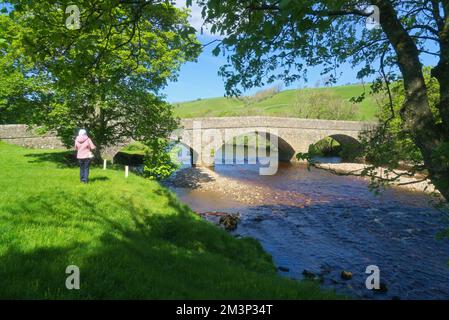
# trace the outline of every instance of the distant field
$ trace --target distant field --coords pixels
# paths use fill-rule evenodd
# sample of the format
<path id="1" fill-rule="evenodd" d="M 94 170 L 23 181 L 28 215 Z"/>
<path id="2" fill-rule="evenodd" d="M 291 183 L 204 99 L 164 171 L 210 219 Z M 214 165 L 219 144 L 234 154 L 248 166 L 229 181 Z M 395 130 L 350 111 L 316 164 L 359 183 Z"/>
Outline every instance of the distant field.
<path id="1" fill-rule="evenodd" d="M 258 100 L 257 97 L 249 97 L 245 99 L 229 98 L 213 98 L 175 104 L 175 114 L 181 118 L 206 117 L 245 116 L 271 116 L 327 119 L 344 120 L 365 121 L 374 120 L 378 109 L 378 104 L 375 97 L 368 95 L 366 99 L 360 103 L 354 104 L 349 101 L 353 97 L 357 97 L 365 91 L 362 85 L 347 85 L 347 86 L 324 88 L 314 88 L 295 90 L 286 90 Z M 366 87 L 366 91 L 369 92 L 369 87 Z"/>

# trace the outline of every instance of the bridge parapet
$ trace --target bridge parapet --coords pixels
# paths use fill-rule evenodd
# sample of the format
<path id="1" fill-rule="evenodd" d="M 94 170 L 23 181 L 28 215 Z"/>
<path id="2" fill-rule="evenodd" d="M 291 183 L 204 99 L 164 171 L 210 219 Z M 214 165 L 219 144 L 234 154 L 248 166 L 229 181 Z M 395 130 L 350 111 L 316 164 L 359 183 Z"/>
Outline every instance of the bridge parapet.
<path id="1" fill-rule="evenodd" d="M 307 119 L 276 117 L 223 117 L 197 118 L 181 119 L 181 125 L 184 129 L 189 130 L 193 129 L 194 122 L 201 123 L 202 129 L 208 129 L 241 128 L 256 127 L 279 128 L 305 129 L 320 130 L 331 130 L 360 131 L 374 127 L 377 124 L 373 122 L 347 121 L 333 120 Z"/>

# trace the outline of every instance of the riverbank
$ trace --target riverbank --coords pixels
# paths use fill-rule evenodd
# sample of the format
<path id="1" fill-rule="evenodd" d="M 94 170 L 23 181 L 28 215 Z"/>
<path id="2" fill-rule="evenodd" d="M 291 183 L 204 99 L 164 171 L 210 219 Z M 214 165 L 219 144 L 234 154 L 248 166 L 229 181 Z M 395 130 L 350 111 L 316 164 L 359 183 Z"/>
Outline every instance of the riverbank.
<path id="1" fill-rule="evenodd" d="M 315 283 L 295 281 L 279 276 L 270 256 L 265 253 L 258 242 L 250 238 L 238 239 L 205 221 L 177 199 L 175 195 L 156 182 L 146 180 L 132 174 L 126 180 L 122 171 L 92 168 L 90 185 L 83 185 L 78 182 L 78 167 L 67 167 L 63 160 L 67 152 L 51 150 L 33 150 L 10 145 L 0 142 L 0 250 L 0 276 L 2 283 L 0 290 L 0 299 L 19 299 L 327 299 L 336 298 L 336 294 L 320 289 Z M 66 267 L 75 264 L 80 270 L 80 290 L 66 290 Z"/>
<path id="2" fill-rule="evenodd" d="M 416 176 L 407 176 L 407 171 L 401 170 L 395 170 L 395 173 L 402 176 L 396 181 L 392 184 L 393 187 L 417 192 L 422 192 L 430 194 L 437 192 L 433 184 L 427 178 L 424 182 L 422 177 Z M 349 175 L 359 175 L 369 166 L 365 164 L 353 163 L 338 163 L 334 164 L 322 163 L 318 163 L 313 166 L 320 169 L 329 170 L 335 172 L 338 174 Z M 376 176 L 380 179 L 391 179 L 394 175 L 389 175 L 384 168 L 377 168 L 376 171 Z M 366 180 L 370 180 L 370 177 L 360 177 Z"/>
<path id="3" fill-rule="evenodd" d="M 278 204 L 289 205 L 301 208 L 311 204 L 311 198 L 298 192 L 281 190 L 274 190 L 269 186 L 265 186 L 249 181 L 240 181 L 223 176 L 206 167 L 187 167 L 179 170 L 165 182 L 168 186 L 176 188 L 186 188 L 196 190 L 207 191 L 227 195 L 232 197 L 234 201 L 247 205 L 274 205 Z"/>

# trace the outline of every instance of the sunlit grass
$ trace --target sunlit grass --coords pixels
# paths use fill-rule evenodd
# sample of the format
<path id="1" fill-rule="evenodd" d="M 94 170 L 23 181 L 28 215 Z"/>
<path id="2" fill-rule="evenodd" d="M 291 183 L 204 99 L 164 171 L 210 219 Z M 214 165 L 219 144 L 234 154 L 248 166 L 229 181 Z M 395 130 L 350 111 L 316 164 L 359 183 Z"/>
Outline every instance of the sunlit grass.
<path id="1" fill-rule="evenodd" d="M 125 180 L 123 172 L 94 168 L 91 173 L 91 183 L 87 185 L 79 184 L 77 167 L 71 168 L 64 164 L 64 152 L 25 149 L 0 142 L 0 298 L 84 298 L 152 298 L 197 299 L 257 298 L 261 299 L 336 298 L 333 293 L 322 291 L 312 282 L 298 282 L 281 277 L 277 274 L 270 258 L 256 241 L 251 239 L 237 239 L 195 215 L 188 207 L 180 203 L 176 197 L 156 182 L 148 181 L 133 175 Z M 66 290 L 66 266 L 74 264 L 81 270 L 81 290 Z"/>

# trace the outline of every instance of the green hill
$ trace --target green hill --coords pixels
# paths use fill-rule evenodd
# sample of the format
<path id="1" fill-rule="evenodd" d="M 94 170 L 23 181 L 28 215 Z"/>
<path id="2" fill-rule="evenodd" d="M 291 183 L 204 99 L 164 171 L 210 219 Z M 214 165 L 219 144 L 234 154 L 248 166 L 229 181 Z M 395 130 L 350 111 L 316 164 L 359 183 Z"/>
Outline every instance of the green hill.
<path id="1" fill-rule="evenodd" d="M 360 96 L 364 91 L 363 85 L 347 85 L 347 86 L 293 90 L 287 90 L 278 92 L 272 89 L 264 90 L 252 96 L 240 99 L 234 98 L 213 98 L 175 104 L 175 114 L 181 118 L 239 116 L 271 116 L 328 119 L 343 120 L 366 121 L 374 120 L 378 109 L 378 105 L 375 97 L 368 95 L 366 99 L 362 102 L 357 104 L 350 102 L 350 98 Z"/>

